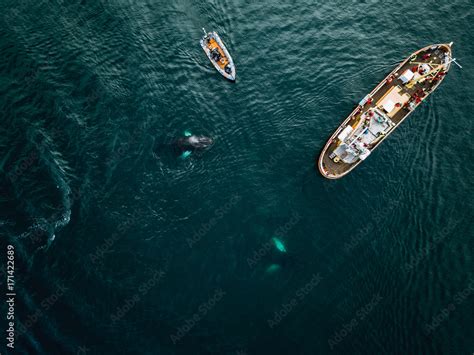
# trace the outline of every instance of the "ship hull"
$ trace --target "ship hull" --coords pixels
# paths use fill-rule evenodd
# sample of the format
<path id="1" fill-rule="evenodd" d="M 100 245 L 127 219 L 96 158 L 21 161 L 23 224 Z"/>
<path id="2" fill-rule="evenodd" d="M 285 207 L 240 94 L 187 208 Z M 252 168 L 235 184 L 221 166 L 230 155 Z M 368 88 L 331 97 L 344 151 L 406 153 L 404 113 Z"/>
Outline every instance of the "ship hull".
<path id="1" fill-rule="evenodd" d="M 339 179 L 352 171 L 396 129 L 439 85 L 444 79 L 451 65 L 451 44 L 437 44 L 422 48 L 412 54 L 395 68 L 391 73 L 368 94 L 342 123 L 331 136 L 324 147 L 317 162 L 319 171 L 327 179 Z M 378 138 L 374 136 L 372 141 L 356 147 L 354 141 L 359 144 L 360 136 L 341 139 L 347 131 L 352 132 L 357 130 L 361 120 L 369 119 L 368 115 L 375 112 L 387 120 L 387 132 L 382 132 Z M 405 82 L 413 74 L 415 78 Z M 413 73 L 414 68 L 421 71 Z M 400 101 L 393 105 L 393 96 L 395 101 Z M 350 151 L 352 155 L 344 154 Z M 361 148 L 362 153 L 356 148 Z M 426 73 L 421 70 L 425 69 Z"/>

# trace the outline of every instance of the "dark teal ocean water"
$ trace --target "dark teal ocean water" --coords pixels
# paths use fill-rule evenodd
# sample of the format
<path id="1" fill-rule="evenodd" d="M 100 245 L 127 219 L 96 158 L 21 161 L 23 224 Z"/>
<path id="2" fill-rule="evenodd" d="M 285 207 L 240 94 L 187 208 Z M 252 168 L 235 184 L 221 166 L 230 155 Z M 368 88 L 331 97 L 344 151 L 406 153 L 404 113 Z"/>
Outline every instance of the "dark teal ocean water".
<path id="1" fill-rule="evenodd" d="M 1 96 L 0 167 L 1 295 L 6 300 L 7 246 L 12 244 L 15 254 L 15 350 L 6 347 L 8 305 L 2 301 L 1 354 L 241 354 L 473 354 L 474 346 L 473 144 L 474 32 L 474 5 L 470 0 L 436 1 L 202 1 L 120 0 L 48 1 L 2 0 L 0 6 L 0 84 Z M 424 45 L 449 42 L 463 69 L 454 66 L 438 90 L 354 172 L 337 182 L 321 178 L 314 163 L 326 140 L 353 108 L 397 63 Z M 237 64 L 237 84 L 231 84 L 218 75 L 200 47 L 201 27 L 219 32 Z M 176 159 L 171 149 L 156 149 L 186 131 L 214 137 L 213 148 L 184 160 Z M 273 236 L 283 242 L 286 253 L 274 247 Z"/>

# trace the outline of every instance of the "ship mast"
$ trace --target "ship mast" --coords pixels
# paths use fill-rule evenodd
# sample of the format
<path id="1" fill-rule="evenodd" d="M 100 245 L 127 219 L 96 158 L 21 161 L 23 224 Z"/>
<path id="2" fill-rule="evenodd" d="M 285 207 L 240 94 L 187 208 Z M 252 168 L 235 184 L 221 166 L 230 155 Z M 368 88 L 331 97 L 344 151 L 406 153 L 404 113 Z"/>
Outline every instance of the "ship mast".
<path id="1" fill-rule="evenodd" d="M 457 62 L 456 58 L 451 58 L 449 62 L 445 64 L 449 64 L 453 62 L 454 63 L 460 68 L 462 69 L 462 66 Z"/>

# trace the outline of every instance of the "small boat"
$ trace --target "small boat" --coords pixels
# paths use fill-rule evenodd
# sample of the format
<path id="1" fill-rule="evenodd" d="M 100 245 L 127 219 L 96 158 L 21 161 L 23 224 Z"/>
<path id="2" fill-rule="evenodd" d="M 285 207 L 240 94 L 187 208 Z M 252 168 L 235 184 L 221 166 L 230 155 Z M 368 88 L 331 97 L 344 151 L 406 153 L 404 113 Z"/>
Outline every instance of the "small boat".
<path id="1" fill-rule="evenodd" d="M 317 164 L 320 172 L 327 179 L 337 179 L 345 176 L 369 156 L 373 150 L 397 128 L 443 81 L 453 62 L 460 66 L 452 56 L 451 44 L 436 44 L 425 47 L 413 53 L 393 70 L 375 89 L 362 99 L 354 110 L 343 122 L 331 136 L 320 154 Z"/>
<path id="2" fill-rule="evenodd" d="M 236 72 L 234 63 L 228 51 L 223 42 L 219 36 L 216 32 L 212 32 L 206 33 L 203 27 L 204 35 L 200 42 L 200 43 L 207 56 L 219 73 L 223 75 L 227 79 L 235 83 L 236 77 Z"/>

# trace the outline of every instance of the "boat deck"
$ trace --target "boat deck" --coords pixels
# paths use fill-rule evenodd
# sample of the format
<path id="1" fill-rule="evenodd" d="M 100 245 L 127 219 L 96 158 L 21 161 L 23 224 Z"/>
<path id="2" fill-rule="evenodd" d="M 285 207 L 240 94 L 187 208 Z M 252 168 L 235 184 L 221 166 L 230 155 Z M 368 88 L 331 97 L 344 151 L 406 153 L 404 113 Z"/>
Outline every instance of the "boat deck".
<path id="1" fill-rule="evenodd" d="M 221 60 L 220 60 L 216 62 L 223 70 L 229 63 L 229 61 L 225 53 L 214 38 L 210 38 L 208 43 L 206 44 L 210 51 L 216 49 L 218 50 L 221 57 Z"/>
<path id="2" fill-rule="evenodd" d="M 446 45 L 439 45 L 422 48 L 424 49 L 416 52 L 401 65 L 389 74 L 381 84 L 370 93 L 371 100 L 366 102 L 363 106 L 358 106 L 331 137 L 321 155 L 319 163 L 319 168 L 324 170 L 323 175 L 329 178 L 336 178 L 344 175 L 350 171 L 362 161 L 359 159 L 352 163 L 346 163 L 341 160 L 339 162 L 335 162 L 329 157 L 341 142 L 336 137 L 348 124 L 355 128 L 361 119 L 361 115 L 371 109 L 377 107 L 387 94 L 398 91 L 398 94 L 406 98 L 408 102 L 398 105 L 401 106 L 393 110 L 394 114 L 390 118 L 396 126 L 386 135 L 388 136 L 413 110 L 420 103 L 437 87 L 444 77 L 444 74 L 440 75 L 436 80 L 431 80 L 432 75 L 423 81 L 423 75 L 418 81 L 412 80 L 412 87 L 409 82 L 406 86 L 400 77 L 407 69 L 411 70 L 424 64 L 429 64 L 432 68 L 442 64 L 446 53 L 450 53 L 450 47 Z M 376 142 L 369 150 L 373 150 L 382 142 L 385 137 Z M 448 63 L 448 68 L 440 67 L 440 71 L 446 71 L 450 68 Z M 409 59 L 416 55 L 414 60 Z M 410 109 L 410 104 L 415 105 Z"/>
<path id="3" fill-rule="evenodd" d="M 231 82 L 235 82 L 236 78 L 236 69 L 233 60 L 228 51 L 225 45 L 219 36 L 216 32 L 209 32 L 207 33 L 203 28 L 204 34 L 203 38 L 200 41 L 201 46 L 209 59 L 217 71 L 223 76 Z"/>

